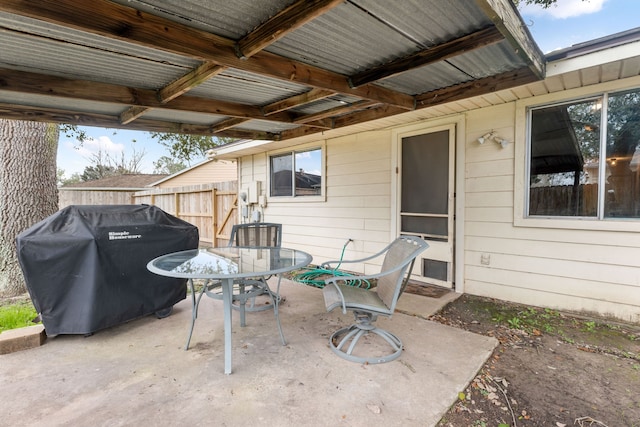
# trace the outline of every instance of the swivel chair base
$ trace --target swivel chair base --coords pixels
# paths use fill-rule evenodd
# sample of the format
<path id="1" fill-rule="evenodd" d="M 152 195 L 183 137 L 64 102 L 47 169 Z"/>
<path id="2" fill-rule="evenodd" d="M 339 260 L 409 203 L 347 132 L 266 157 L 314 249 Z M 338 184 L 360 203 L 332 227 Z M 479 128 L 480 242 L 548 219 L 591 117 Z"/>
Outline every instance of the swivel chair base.
<path id="1" fill-rule="evenodd" d="M 341 329 L 332 334 L 329 340 L 331 349 L 340 357 L 353 362 L 373 364 L 385 363 L 395 360 L 402 354 L 403 346 L 401 340 L 393 334 L 383 329 L 379 328 L 367 323 L 357 323 L 345 328 Z M 378 335 L 391 346 L 392 352 L 384 356 L 368 357 L 354 356 L 353 352 L 361 337 L 371 333 Z"/>

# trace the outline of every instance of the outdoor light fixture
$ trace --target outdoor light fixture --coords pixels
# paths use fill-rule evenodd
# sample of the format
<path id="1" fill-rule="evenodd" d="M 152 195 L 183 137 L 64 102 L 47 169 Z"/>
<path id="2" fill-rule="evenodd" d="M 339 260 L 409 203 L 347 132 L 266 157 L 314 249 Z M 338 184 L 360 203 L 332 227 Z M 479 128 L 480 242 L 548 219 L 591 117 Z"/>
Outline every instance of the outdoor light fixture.
<path id="1" fill-rule="evenodd" d="M 504 150 L 509 143 L 509 141 L 499 136 L 495 131 L 491 131 L 478 138 L 477 141 L 480 144 L 484 144 L 485 141 L 491 140 L 495 142 L 500 145 Z"/>
<path id="2" fill-rule="evenodd" d="M 485 141 L 489 139 L 491 139 L 495 136 L 495 132 L 493 131 L 492 131 L 478 138 L 477 141 L 480 144 L 484 144 Z"/>

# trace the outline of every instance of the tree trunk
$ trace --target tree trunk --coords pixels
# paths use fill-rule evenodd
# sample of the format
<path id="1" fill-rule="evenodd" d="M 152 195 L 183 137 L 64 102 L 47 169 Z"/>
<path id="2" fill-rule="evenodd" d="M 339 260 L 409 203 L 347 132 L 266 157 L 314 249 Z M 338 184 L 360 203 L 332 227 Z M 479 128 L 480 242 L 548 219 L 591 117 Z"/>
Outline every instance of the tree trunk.
<path id="1" fill-rule="evenodd" d="M 15 121 L 0 119 L 0 297 L 9 297 L 23 294 L 26 290 L 24 279 L 17 257 L 15 239 L 20 232 L 54 213 L 58 210 L 58 198 L 56 168 L 56 160 L 59 129 L 57 125 L 30 121 Z"/>

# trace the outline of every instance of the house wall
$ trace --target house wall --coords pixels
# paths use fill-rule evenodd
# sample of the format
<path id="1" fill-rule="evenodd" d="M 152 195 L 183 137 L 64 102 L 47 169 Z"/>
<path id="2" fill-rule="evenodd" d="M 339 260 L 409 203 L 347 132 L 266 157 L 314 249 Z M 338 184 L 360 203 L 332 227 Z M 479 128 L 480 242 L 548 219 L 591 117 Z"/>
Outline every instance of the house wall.
<path id="1" fill-rule="evenodd" d="M 457 216 L 457 221 L 464 221 L 464 234 L 456 237 L 456 245 L 463 248 L 463 264 L 456 288 L 467 293 L 549 308 L 599 314 L 640 323 L 640 224 L 600 221 L 587 224 L 579 220 L 523 219 L 526 154 L 525 109 L 528 104 L 552 102 L 630 86 L 630 81 L 613 84 L 594 86 L 516 102 L 471 110 L 451 119 L 463 122 L 463 144 L 456 149 L 465 151 L 456 168 L 464 168 L 462 195 L 458 186 L 457 202 L 464 208 Z M 343 245 L 348 238 L 354 239 L 345 252 L 345 259 L 370 255 L 394 238 L 392 214 L 395 197 L 392 193 L 393 136 L 396 129 L 368 132 L 326 140 L 326 202 L 270 202 L 264 210 L 263 220 L 283 223 L 283 245 L 309 251 L 317 264 L 329 259 L 338 259 Z M 268 152 L 242 158 L 240 164 L 240 188 L 252 180 L 264 181 L 263 191 L 266 195 Z M 492 142 L 479 145 L 476 138 L 492 130 L 511 142 L 504 149 Z M 425 128 L 431 125 L 429 121 L 424 121 Z M 366 268 L 373 272 L 375 264 Z M 481 261 L 484 254 L 488 264 Z"/>
<path id="2" fill-rule="evenodd" d="M 263 221 L 283 223 L 283 245 L 312 253 L 314 265 L 324 261 L 340 259 L 343 247 L 350 238 L 354 240 L 345 247 L 344 259 L 352 259 L 371 255 L 389 243 L 391 236 L 390 226 L 391 172 L 391 131 L 374 131 L 327 140 L 325 147 L 326 171 L 326 200 L 305 201 L 304 197 L 280 201 L 270 197 L 266 208 L 262 209 Z M 241 158 L 239 163 L 240 189 L 252 181 L 262 181 L 262 193 L 267 195 L 267 165 L 269 152 Z M 299 148 L 314 148 L 326 143 L 323 139 L 315 143 L 307 144 Z M 375 262 L 364 267 L 364 271 L 373 273 L 379 263 Z"/>
<path id="3" fill-rule="evenodd" d="M 227 182 L 237 180 L 237 163 L 232 161 L 219 160 L 206 163 L 198 166 L 181 174 L 179 174 L 156 185 L 155 187 L 162 188 L 170 188 L 204 184 L 207 183 Z"/>
<path id="4" fill-rule="evenodd" d="M 521 212 L 522 204 L 513 201 L 524 197 L 523 186 L 516 187 L 516 164 L 524 164 L 525 158 L 521 155 L 515 155 L 526 151 L 524 138 L 516 137 L 516 102 L 500 106 L 475 110 L 467 113 L 467 125 L 465 189 L 465 292 L 533 305 L 582 312 L 591 312 L 636 322 L 640 322 L 640 236 L 634 232 L 629 233 L 607 230 L 587 230 L 552 227 L 555 220 L 546 220 L 549 226 L 532 226 L 521 220 L 517 225 L 513 218 Z M 515 142 L 502 149 L 496 144 L 477 144 L 477 138 L 490 130 L 496 130 L 500 136 Z M 482 265 L 482 255 L 489 255 L 490 265 Z"/>

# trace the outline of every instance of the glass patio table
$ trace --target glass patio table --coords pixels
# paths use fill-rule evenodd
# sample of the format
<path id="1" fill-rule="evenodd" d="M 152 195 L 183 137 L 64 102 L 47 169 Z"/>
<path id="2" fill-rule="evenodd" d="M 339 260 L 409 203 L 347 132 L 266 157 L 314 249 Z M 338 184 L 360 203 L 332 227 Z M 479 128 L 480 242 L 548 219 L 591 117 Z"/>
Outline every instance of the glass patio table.
<path id="1" fill-rule="evenodd" d="M 279 330 L 284 342 L 278 315 L 278 306 L 281 274 L 307 266 L 312 260 L 312 256 L 303 251 L 278 247 L 221 247 L 217 248 L 196 249 L 172 253 L 155 258 L 147 264 L 147 269 L 156 274 L 169 277 L 180 278 L 186 278 L 191 292 L 194 321 L 197 311 L 193 279 L 203 279 L 208 281 L 217 280 L 221 281 L 223 302 L 225 365 L 224 372 L 229 375 L 232 371 L 232 316 L 233 284 L 236 279 L 249 279 L 274 275 L 279 275 L 274 305 L 274 309 Z"/>

